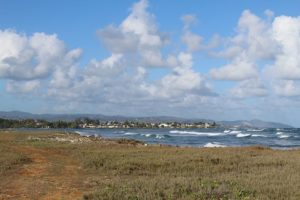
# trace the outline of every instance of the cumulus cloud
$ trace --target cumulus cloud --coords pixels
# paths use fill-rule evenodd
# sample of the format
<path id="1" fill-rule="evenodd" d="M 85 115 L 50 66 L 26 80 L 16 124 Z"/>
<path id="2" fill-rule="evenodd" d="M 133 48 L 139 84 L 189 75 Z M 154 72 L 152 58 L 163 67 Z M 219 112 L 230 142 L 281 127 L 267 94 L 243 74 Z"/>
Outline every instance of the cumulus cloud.
<path id="1" fill-rule="evenodd" d="M 7 82 L 6 89 L 9 92 L 16 93 L 20 93 L 22 94 L 32 92 L 40 87 L 40 81 L 38 80 L 20 81 L 22 82 L 18 81 L 11 80 Z"/>
<path id="2" fill-rule="evenodd" d="M 217 69 L 212 69 L 210 73 L 212 78 L 220 80 L 238 80 L 240 81 L 257 77 L 259 73 L 257 67 L 256 62 L 262 60 L 269 60 L 273 59 L 276 54 L 279 50 L 277 44 L 271 36 L 272 31 L 269 23 L 255 15 L 248 10 L 245 10 L 242 14 L 238 22 L 237 30 L 237 34 L 226 41 L 228 41 L 224 50 L 220 52 L 215 53 L 215 56 L 229 59 L 230 63 L 221 67 Z"/>
<path id="3" fill-rule="evenodd" d="M 98 34 L 105 47 L 110 51 L 114 53 L 127 53 L 136 52 L 138 48 L 139 42 L 138 37 L 136 34 L 130 33 L 123 33 L 121 29 L 110 25 L 106 27 L 106 28 L 98 30 Z"/>
<path id="4" fill-rule="evenodd" d="M 182 37 L 183 38 L 181 38 L 184 44 L 186 45 L 189 52 L 193 52 L 199 50 L 200 50 L 202 44 L 203 38 L 200 36 L 189 31 L 186 31 Z"/>
<path id="5" fill-rule="evenodd" d="M 12 30 L 0 30 L 0 77 L 5 78 L 17 80 L 31 80 L 35 79 L 48 77 L 58 66 L 65 58 L 64 58 L 68 53 L 63 42 L 57 38 L 57 35 L 48 35 L 44 33 L 36 33 L 31 36 L 27 36 L 23 34 L 19 34 Z"/>
<path id="6" fill-rule="evenodd" d="M 273 92 L 277 95 L 282 96 L 297 96 L 299 85 L 294 83 L 292 80 L 300 80 L 300 61 L 299 57 L 300 35 L 300 17 L 278 16 L 274 18 L 274 13 L 269 10 L 265 10 L 266 20 L 255 15 L 248 10 L 244 10 L 238 22 L 235 35 L 227 39 L 223 50 L 214 53 L 213 56 L 220 58 L 224 58 L 228 60 L 228 64 L 222 66 L 218 68 L 211 69 L 209 74 L 213 79 L 218 80 L 240 81 L 237 86 L 231 89 L 230 93 L 240 97 L 255 96 L 264 95 L 266 88 L 260 86 L 255 80 L 259 80 L 263 76 L 273 82 L 272 83 Z M 249 87 L 250 82 L 253 87 Z"/>
<path id="7" fill-rule="evenodd" d="M 67 51 L 65 44 L 57 38 L 57 35 L 48 35 L 44 33 L 35 33 L 31 36 L 26 36 L 28 35 L 18 33 L 13 30 L 0 30 L 0 77 L 4 78 L 9 80 L 5 89 L 9 92 L 22 93 L 31 92 L 40 87 L 42 82 L 46 80 L 52 79 L 51 84 L 58 87 L 67 86 L 70 84 L 72 78 L 76 73 L 73 65 L 80 56 L 82 50 L 78 49 Z"/>
<path id="8" fill-rule="evenodd" d="M 300 96 L 300 87 L 299 83 L 296 82 L 292 80 L 282 80 L 284 81 L 280 81 L 274 86 L 275 88 L 275 93 L 280 96 L 287 97 L 291 97 Z"/>
<path id="9" fill-rule="evenodd" d="M 268 90 L 264 84 L 258 79 L 250 79 L 241 82 L 236 86 L 230 90 L 229 95 L 236 98 L 257 97 L 264 97 L 268 95 Z"/>
<path id="10" fill-rule="evenodd" d="M 213 79 L 220 80 L 226 80 L 241 81 L 258 77 L 258 71 L 256 70 L 256 66 L 254 62 L 248 61 L 244 58 L 239 57 L 235 59 L 230 63 L 220 68 L 216 69 L 211 69 L 210 74 Z"/>
<path id="11" fill-rule="evenodd" d="M 293 80 L 300 80 L 300 56 L 299 58 L 300 52 L 300 17 L 294 17 L 296 18 L 285 16 L 279 16 L 274 19 L 272 26 L 272 35 L 274 39 L 280 48 L 280 53 L 276 54 L 274 65 L 272 65 L 270 69 L 268 69 L 270 73 L 272 73 L 279 78 Z"/>
<path id="12" fill-rule="evenodd" d="M 188 95 L 196 95 L 196 94 L 204 96 L 208 96 L 215 95 L 211 90 L 211 86 L 207 83 L 205 79 L 201 74 L 194 71 L 192 67 L 193 67 L 193 59 L 191 54 L 182 52 L 178 56 L 178 66 L 173 68 L 172 73 L 168 74 L 161 79 L 156 85 L 149 85 L 151 86 L 144 85 L 143 88 L 147 91 L 153 96 L 160 98 L 184 98 Z"/>
<path id="13" fill-rule="evenodd" d="M 148 0 L 141 0 L 133 5 L 131 12 L 128 17 L 126 17 L 118 27 L 111 25 L 97 31 L 100 39 L 103 43 L 106 48 L 113 53 L 118 53 L 123 54 L 134 53 L 136 59 L 140 59 L 141 64 L 147 67 L 165 67 L 169 65 L 163 58 L 161 52 L 161 48 L 168 43 L 169 39 L 168 39 L 167 35 L 159 31 L 156 23 L 154 15 L 153 15 L 147 11 L 148 5 Z"/>
<path id="14" fill-rule="evenodd" d="M 64 43 L 55 35 L 48 35 L 44 33 L 36 33 L 32 36 L 27 36 L 11 31 L 2 31 L 1 39 L 7 42 L 5 48 L 0 48 L 1 70 L 1 76 L 10 80 L 6 88 L 8 92 L 30 92 L 42 88 L 43 92 L 42 97 L 65 101 L 67 100 L 97 104 L 131 104 L 137 105 L 141 102 L 146 105 L 158 101 L 166 103 L 182 101 L 190 96 L 210 96 L 214 94 L 203 75 L 193 69 L 193 56 L 191 52 L 196 51 L 201 42 L 201 37 L 197 35 L 187 31 L 183 37 L 183 41 L 188 47 L 188 51 L 170 54 L 162 52 L 162 48 L 167 45 L 169 40 L 164 33 L 160 32 L 153 15 L 147 11 L 148 1 L 142 0 L 134 4 L 129 15 L 117 26 L 110 25 L 101 29 L 97 32 L 106 49 L 111 52 L 110 56 L 101 60 L 93 59 L 84 67 L 79 67 L 78 60 L 83 52 L 79 48 L 68 51 Z M 168 73 L 159 79 L 153 81 L 147 80 L 152 67 L 168 67 Z M 192 24 L 196 20 L 191 16 L 185 18 L 186 24 Z M 12 48 L 11 55 L 4 54 L 8 48 Z M 193 41 L 187 40 L 190 35 Z M 25 63 L 31 64 L 26 68 Z M 14 60 L 19 62 L 17 66 Z"/>

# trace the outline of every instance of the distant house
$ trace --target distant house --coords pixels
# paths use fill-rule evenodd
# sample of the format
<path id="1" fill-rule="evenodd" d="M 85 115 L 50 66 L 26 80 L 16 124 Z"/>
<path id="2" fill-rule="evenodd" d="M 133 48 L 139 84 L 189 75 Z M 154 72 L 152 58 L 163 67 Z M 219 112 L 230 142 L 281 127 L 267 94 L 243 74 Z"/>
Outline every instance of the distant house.
<path id="1" fill-rule="evenodd" d="M 157 126 L 160 128 L 166 128 L 170 127 L 170 125 L 165 123 L 161 123 Z"/>
<path id="2" fill-rule="evenodd" d="M 209 123 L 205 123 L 204 126 L 205 128 L 209 128 L 210 126 L 210 124 Z"/>

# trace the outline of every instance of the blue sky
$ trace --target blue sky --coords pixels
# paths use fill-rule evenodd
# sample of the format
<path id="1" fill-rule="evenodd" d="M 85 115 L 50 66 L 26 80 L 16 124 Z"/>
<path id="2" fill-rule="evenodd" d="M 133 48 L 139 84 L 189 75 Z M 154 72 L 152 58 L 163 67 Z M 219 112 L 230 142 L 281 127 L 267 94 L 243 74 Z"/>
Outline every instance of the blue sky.
<path id="1" fill-rule="evenodd" d="M 168 0 L 156 1 L 152 0 L 96 1 L 33 1 L 1 0 L 0 12 L 0 111 L 18 110 L 36 113 L 95 113 L 129 115 L 133 116 L 168 115 L 185 117 L 208 118 L 218 120 L 257 119 L 285 122 L 296 126 L 300 125 L 295 113 L 299 112 L 300 79 L 300 34 L 299 1 L 241 1 L 233 0 L 229 1 Z"/>

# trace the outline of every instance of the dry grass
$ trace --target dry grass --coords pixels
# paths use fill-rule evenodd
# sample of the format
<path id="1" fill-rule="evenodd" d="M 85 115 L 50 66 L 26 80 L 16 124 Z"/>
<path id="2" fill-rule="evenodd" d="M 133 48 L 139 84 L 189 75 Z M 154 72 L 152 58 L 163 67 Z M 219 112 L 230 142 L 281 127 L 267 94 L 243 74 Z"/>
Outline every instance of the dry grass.
<path id="1" fill-rule="evenodd" d="M 39 186 L 43 192 L 39 195 L 29 194 L 25 197 L 36 197 L 40 199 L 55 195 L 53 199 L 72 199 L 76 198 L 81 199 L 300 199 L 300 150 L 282 151 L 259 147 L 237 148 L 183 148 L 160 146 L 145 146 L 138 142 L 126 141 L 114 141 L 99 139 L 84 139 L 85 142 L 74 143 L 67 140 L 55 140 L 46 138 L 60 138 L 81 137 L 74 135 L 67 135 L 59 133 L 20 133 L 14 132 L 6 133 L 0 132 L 0 169 L 6 170 L 1 176 L 13 182 L 17 180 L 29 181 L 22 186 L 34 185 L 35 179 L 24 179 L 23 175 L 6 176 L 11 169 L 18 170 L 25 166 L 34 170 L 35 156 L 40 156 L 45 159 L 43 171 L 38 175 L 43 181 L 49 180 L 53 181 L 51 187 L 41 184 Z M 19 156 L 29 158 L 33 163 L 15 161 L 21 160 Z M 28 140 L 29 136 L 42 139 Z M 7 197 L 13 194 L 3 194 L 4 188 L 0 192 Z M 23 197 L 15 191 L 15 197 Z M 71 194 L 78 190 L 77 197 Z M 29 147 L 30 151 L 19 151 Z M 1 177 L 0 186 L 5 181 Z M 21 190 L 25 192 L 29 190 Z"/>

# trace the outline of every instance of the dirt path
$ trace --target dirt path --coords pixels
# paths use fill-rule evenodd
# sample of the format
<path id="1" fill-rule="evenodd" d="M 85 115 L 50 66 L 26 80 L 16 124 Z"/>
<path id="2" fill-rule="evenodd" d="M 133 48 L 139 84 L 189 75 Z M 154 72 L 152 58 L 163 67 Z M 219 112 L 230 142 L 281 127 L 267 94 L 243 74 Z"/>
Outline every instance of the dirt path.
<path id="1" fill-rule="evenodd" d="M 17 147 L 16 150 L 24 153 L 33 161 L 30 163 L 25 165 L 15 174 L 10 177 L 10 181 L 3 187 L 1 189 L 0 199 L 48 199 L 71 199 L 82 199 L 83 194 L 81 190 L 82 181 L 79 176 L 82 173 L 77 162 L 68 156 L 54 150 L 45 150 L 27 146 L 25 147 Z"/>

